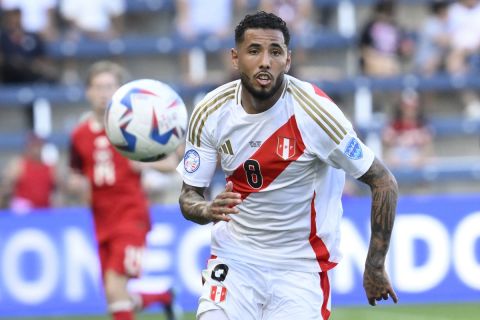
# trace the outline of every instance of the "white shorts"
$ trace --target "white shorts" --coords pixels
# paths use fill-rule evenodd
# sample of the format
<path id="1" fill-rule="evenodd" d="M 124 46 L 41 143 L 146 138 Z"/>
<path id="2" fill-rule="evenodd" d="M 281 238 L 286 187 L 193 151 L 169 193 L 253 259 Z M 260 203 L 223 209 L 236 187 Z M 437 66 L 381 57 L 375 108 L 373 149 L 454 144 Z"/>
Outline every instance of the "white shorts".
<path id="1" fill-rule="evenodd" d="M 207 269 L 202 272 L 204 282 L 197 312 L 197 320 L 202 313 L 211 310 L 220 309 L 224 311 L 230 320 L 290 320 L 294 319 L 309 320 L 325 320 L 329 318 L 330 312 L 330 287 L 327 273 L 304 272 L 267 268 L 234 260 L 229 260 L 218 258 L 213 258 L 208 261 Z"/>

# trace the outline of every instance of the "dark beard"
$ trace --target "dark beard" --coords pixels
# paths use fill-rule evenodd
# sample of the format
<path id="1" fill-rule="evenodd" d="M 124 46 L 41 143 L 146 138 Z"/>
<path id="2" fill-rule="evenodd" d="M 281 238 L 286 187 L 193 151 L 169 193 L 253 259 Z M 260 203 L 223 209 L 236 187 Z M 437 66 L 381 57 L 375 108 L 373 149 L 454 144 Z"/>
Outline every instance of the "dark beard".
<path id="1" fill-rule="evenodd" d="M 240 77 L 242 85 L 255 99 L 263 101 L 267 100 L 273 97 L 281 87 L 283 83 L 284 77 L 284 73 L 279 74 L 273 87 L 269 90 L 268 91 L 256 90 L 251 84 L 248 77 L 244 73 L 240 73 Z"/>

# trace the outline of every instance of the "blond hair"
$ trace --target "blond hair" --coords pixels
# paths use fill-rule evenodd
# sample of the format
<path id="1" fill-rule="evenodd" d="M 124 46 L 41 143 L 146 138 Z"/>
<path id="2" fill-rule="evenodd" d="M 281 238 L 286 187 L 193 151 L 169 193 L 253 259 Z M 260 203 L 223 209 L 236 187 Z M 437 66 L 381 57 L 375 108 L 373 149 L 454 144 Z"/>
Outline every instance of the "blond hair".
<path id="1" fill-rule="evenodd" d="M 87 73 L 86 82 L 86 86 L 89 87 L 94 77 L 102 73 L 110 73 L 114 75 L 117 79 L 120 85 L 124 84 L 128 79 L 129 75 L 125 68 L 118 64 L 111 61 L 106 60 L 102 60 L 94 63 L 91 65 Z"/>

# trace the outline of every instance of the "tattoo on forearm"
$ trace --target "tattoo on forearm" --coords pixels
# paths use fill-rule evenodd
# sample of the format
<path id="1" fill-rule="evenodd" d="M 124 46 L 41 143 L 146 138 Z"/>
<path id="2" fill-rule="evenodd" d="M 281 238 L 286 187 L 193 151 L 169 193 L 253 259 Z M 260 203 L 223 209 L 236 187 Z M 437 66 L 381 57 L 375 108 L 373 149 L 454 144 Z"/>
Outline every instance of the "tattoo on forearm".
<path id="1" fill-rule="evenodd" d="M 204 211 L 207 203 L 203 195 L 205 189 L 201 188 L 196 188 L 188 185 L 184 185 L 181 192 L 179 199 L 180 208 L 185 218 L 196 223 L 201 224 L 206 224 L 212 222 L 204 217 Z"/>
<path id="2" fill-rule="evenodd" d="M 370 186 L 372 192 L 371 227 L 372 235 L 367 259 L 367 263 L 376 266 L 383 265 L 387 252 L 394 223 L 398 193 L 398 187 L 394 177 L 379 160 L 375 160 L 371 167 L 359 180 Z"/>

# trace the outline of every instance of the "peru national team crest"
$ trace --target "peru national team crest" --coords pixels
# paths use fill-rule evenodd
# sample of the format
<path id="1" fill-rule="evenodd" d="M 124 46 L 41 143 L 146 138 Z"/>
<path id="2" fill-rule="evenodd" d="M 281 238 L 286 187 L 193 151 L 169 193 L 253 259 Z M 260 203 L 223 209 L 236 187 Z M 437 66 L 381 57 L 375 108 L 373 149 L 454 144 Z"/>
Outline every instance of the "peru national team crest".
<path id="1" fill-rule="evenodd" d="M 227 290 L 226 288 L 222 286 L 213 285 L 211 286 L 210 295 L 210 299 L 215 302 L 220 303 L 218 302 L 223 302 L 226 298 Z"/>
<path id="2" fill-rule="evenodd" d="M 277 155 L 281 157 L 283 160 L 287 160 L 295 156 L 296 150 L 296 144 L 295 139 L 291 138 L 283 137 L 278 137 L 277 147 L 276 151 Z"/>

